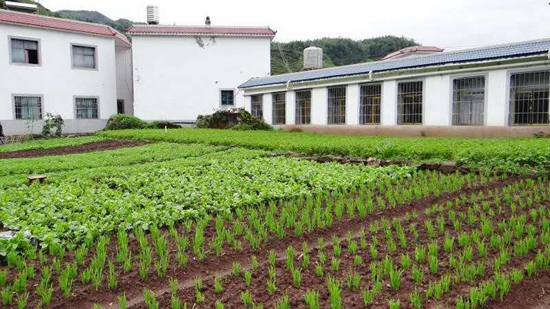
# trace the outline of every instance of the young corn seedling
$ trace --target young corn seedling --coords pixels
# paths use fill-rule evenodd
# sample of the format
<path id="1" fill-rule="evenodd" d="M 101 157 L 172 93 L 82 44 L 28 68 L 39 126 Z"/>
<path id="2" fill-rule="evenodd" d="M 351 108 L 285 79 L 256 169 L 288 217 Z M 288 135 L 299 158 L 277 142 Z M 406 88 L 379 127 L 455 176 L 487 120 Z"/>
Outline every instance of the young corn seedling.
<path id="1" fill-rule="evenodd" d="M 391 269 L 389 272 L 390 280 L 390 288 L 391 286 L 392 290 L 397 291 L 400 289 L 401 285 L 401 278 L 404 271 L 404 270 Z"/>
<path id="2" fill-rule="evenodd" d="M 389 309 L 400 309 L 400 300 L 389 300 L 388 305 Z"/>
<path id="3" fill-rule="evenodd" d="M 221 294 L 221 293 L 223 290 L 223 286 L 222 277 L 218 276 L 216 276 L 214 280 L 214 292 L 217 294 Z"/>
<path id="4" fill-rule="evenodd" d="M 423 282 L 424 278 L 424 274 L 422 270 L 415 265 L 414 265 L 412 269 L 412 278 L 415 283 L 419 283 Z"/>
<path id="5" fill-rule="evenodd" d="M 422 298 L 420 294 L 416 288 L 415 289 L 412 293 L 411 292 L 410 299 L 411 305 L 415 308 L 419 309 L 420 308 L 422 307 Z"/>
<path id="6" fill-rule="evenodd" d="M 119 309 L 126 309 L 127 307 L 127 298 L 125 294 L 118 296 L 118 303 Z"/>
<path id="7" fill-rule="evenodd" d="M 247 307 L 252 307 L 254 303 L 250 291 L 247 290 L 241 293 L 241 297 L 242 301 L 246 308 Z"/>
<path id="8" fill-rule="evenodd" d="M 236 262 L 234 262 L 233 265 L 233 274 L 236 278 L 237 277 L 240 275 L 241 271 L 241 267 L 240 263 Z"/>
<path id="9" fill-rule="evenodd" d="M 224 307 L 223 303 L 219 300 L 217 300 L 215 304 L 215 309 L 224 309 Z"/>
<path id="10" fill-rule="evenodd" d="M 407 254 L 402 254 L 401 257 L 401 265 L 403 269 L 408 269 L 411 265 L 412 264 L 410 256 Z"/>
<path id="11" fill-rule="evenodd" d="M 306 304 L 307 305 L 309 309 L 320 309 L 320 296 L 318 291 L 308 290 L 307 291 L 304 296 Z"/>
<path id="12" fill-rule="evenodd" d="M 2 303 L 4 306 L 8 306 L 12 304 L 13 302 L 13 298 L 14 292 L 11 287 L 7 286 L 5 287 L 4 287 L 0 293 L 1 294 L 2 302 Z"/>
<path id="13" fill-rule="evenodd" d="M 280 301 L 276 303 L 275 308 L 276 309 L 290 309 L 290 301 L 288 295 L 285 294 L 280 300 Z"/>
<path id="14" fill-rule="evenodd" d="M 144 301 L 146 305 L 147 309 L 159 309 L 159 304 L 153 291 L 149 290 L 150 289 L 145 288 L 143 294 Z"/>
<path id="15" fill-rule="evenodd" d="M 362 277 L 352 269 L 348 274 L 346 280 L 348 289 L 352 290 L 354 289 L 358 289 L 360 284 L 361 279 Z"/>
<path id="16" fill-rule="evenodd" d="M 342 309 L 342 293 L 341 282 L 332 278 L 333 277 L 329 277 L 327 281 L 327 286 L 329 294 L 329 297 L 330 309 Z"/>
<path id="17" fill-rule="evenodd" d="M 340 261 L 336 258 L 332 258 L 331 263 L 331 269 L 334 271 L 338 271 L 340 267 Z"/>
<path id="18" fill-rule="evenodd" d="M 272 295 L 276 290 L 276 284 L 274 280 L 272 279 L 267 281 L 267 289 L 269 294 Z"/>
<path id="19" fill-rule="evenodd" d="M 293 282 L 295 287 L 300 287 L 302 278 L 300 269 L 297 268 L 292 270 L 292 274 Z"/>
<path id="20" fill-rule="evenodd" d="M 286 254 L 286 265 L 288 270 L 290 270 L 294 269 L 294 262 L 293 264 L 294 258 L 294 248 L 291 246 L 290 245 L 287 249 Z"/>
<path id="21" fill-rule="evenodd" d="M 252 277 L 252 273 L 248 270 L 244 272 L 245 285 L 248 287 L 250 286 Z"/>
<path id="22" fill-rule="evenodd" d="M 20 294 L 18 295 L 17 302 L 17 308 L 20 309 L 25 309 L 27 306 L 29 296 L 29 292 L 24 292 L 26 293 Z"/>

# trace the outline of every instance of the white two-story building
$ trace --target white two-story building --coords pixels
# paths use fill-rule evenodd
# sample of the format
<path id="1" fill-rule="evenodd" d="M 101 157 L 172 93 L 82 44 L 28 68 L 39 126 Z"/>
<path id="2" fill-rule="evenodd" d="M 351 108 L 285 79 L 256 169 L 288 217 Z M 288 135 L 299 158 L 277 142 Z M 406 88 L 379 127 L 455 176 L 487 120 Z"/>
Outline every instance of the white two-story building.
<path id="1" fill-rule="evenodd" d="M 108 26 L 42 16 L 31 14 L 0 10 L 0 122 L 7 134 L 28 134 L 33 126 L 33 133 L 40 133 L 42 126 L 42 121 L 48 113 L 61 115 L 65 122 L 64 133 L 81 133 L 94 132 L 104 127 L 107 120 L 111 115 L 119 113 L 133 114 L 133 93 L 131 59 L 131 43 L 126 37 Z"/>
<path id="2" fill-rule="evenodd" d="M 132 37 L 135 98 L 134 102 L 135 116 L 145 120 L 164 120 L 181 123 L 194 123 L 200 114 L 212 114 L 216 109 L 238 107 L 244 107 L 244 95 L 237 87 L 244 81 L 254 76 L 268 76 L 270 72 L 270 44 L 276 33 L 268 27 L 245 27 L 211 26 L 209 20 L 205 26 L 177 26 L 152 24 L 146 25 L 136 25 L 129 29 L 128 34 Z"/>

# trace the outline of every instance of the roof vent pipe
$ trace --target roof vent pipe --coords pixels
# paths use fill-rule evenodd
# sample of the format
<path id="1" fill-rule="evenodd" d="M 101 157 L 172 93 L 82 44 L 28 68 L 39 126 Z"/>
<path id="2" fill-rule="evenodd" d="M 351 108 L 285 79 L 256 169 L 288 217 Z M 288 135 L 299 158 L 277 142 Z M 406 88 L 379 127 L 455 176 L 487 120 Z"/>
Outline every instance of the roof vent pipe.
<path id="1" fill-rule="evenodd" d="M 158 6 L 154 6 L 150 5 L 148 6 L 147 7 L 147 23 L 150 25 L 158 25 L 159 23 L 159 10 Z"/>
<path id="2" fill-rule="evenodd" d="M 205 25 L 210 26 L 211 24 L 211 20 L 209 16 L 207 16 L 205 21 Z"/>

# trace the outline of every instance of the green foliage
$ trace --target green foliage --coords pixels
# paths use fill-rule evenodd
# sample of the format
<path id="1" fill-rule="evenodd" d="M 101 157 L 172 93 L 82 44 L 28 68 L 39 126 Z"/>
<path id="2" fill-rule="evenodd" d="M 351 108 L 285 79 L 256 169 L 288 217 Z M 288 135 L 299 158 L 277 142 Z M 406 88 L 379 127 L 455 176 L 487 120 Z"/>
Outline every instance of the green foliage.
<path id="1" fill-rule="evenodd" d="M 516 138 L 489 139 L 475 138 L 406 138 L 371 136 L 354 136 L 324 135 L 304 133 L 291 133 L 280 131 L 247 131 L 188 129 L 172 130 L 167 133 L 158 130 L 106 132 L 99 132 L 100 136 L 115 138 L 143 139 L 189 143 L 203 143 L 217 145 L 227 145 L 269 150 L 292 151 L 313 155 L 331 154 L 365 158 L 372 157 L 383 159 L 400 159 L 414 162 L 437 161 L 454 161 L 469 167 L 488 169 L 493 168 L 506 171 L 530 171 L 535 168 L 541 170 L 550 165 L 550 139 Z M 391 151 L 387 151 L 387 145 L 391 145 Z"/>
<path id="2" fill-rule="evenodd" d="M 230 129 L 242 131 L 253 130 L 272 130 L 272 127 L 261 118 L 252 116 L 248 111 L 241 109 L 237 110 L 231 109 L 223 109 L 217 111 L 211 115 L 199 115 L 196 124 L 198 128 L 223 129 Z"/>
<path id="3" fill-rule="evenodd" d="M 286 61 L 291 72 L 297 72 L 302 70 L 303 66 L 303 50 L 308 47 L 315 46 L 323 48 L 324 63 L 324 67 L 328 67 L 346 65 L 378 60 L 390 53 L 411 46 L 419 45 L 413 40 L 402 37 L 388 36 L 374 38 L 361 40 L 354 40 L 346 38 L 325 38 L 313 40 L 301 41 L 294 41 L 286 43 L 273 42 L 271 48 L 271 57 L 272 61 L 271 70 L 273 75 L 289 73 L 284 61 Z"/>
<path id="4" fill-rule="evenodd" d="M 147 127 L 147 123 L 139 118 L 133 116 L 121 114 L 117 114 L 110 117 L 104 130 L 113 130 L 136 129 L 143 129 Z"/>
<path id="5" fill-rule="evenodd" d="M 88 137 L 67 138 L 63 138 L 43 140 L 34 140 L 28 141 L 21 143 L 13 143 L 0 146 L 0 152 L 7 152 L 29 150 L 34 150 L 49 149 L 59 147 L 76 146 L 104 140 L 104 138 L 97 136 L 86 136 Z"/>
<path id="6" fill-rule="evenodd" d="M 59 115 L 54 115 L 50 113 L 47 113 L 45 118 L 43 127 L 42 131 L 42 135 L 46 138 L 58 137 L 62 135 L 62 128 L 64 124 L 64 122 L 63 118 Z"/>

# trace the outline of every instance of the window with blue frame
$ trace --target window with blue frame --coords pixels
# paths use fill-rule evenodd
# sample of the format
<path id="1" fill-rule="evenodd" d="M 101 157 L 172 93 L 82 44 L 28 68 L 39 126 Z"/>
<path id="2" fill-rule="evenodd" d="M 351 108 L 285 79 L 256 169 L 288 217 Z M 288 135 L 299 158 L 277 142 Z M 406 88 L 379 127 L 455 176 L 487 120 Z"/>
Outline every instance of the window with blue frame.
<path id="1" fill-rule="evenodd" d="M 234 106 L 234 91 L 232 90 L 221 90 L 221 106 Z"/>

